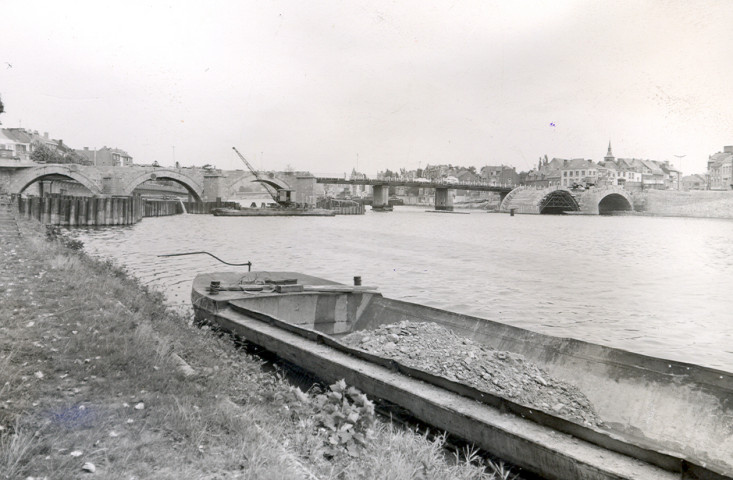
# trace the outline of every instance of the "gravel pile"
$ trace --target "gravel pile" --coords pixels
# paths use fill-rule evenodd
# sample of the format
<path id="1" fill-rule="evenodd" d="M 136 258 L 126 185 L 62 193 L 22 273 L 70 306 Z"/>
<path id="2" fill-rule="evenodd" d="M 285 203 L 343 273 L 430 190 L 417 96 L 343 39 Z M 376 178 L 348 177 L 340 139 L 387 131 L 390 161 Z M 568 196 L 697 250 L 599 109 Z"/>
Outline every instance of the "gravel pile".
<path id="1" fill-rule="evenodd" d="M 396 324 L 384 325 L 374 330 L 354 332 L 340 339 L 345 344 L 378 355 L 396 360 L 405 365 L 447 378 L 502 397 L 523 405 L 590 426 L 599 426 L 601 422 L 587 398 L 574 386 L 554 378 L 533 363 L 526 361 L 522 355 L 497 350 L 457 335 L 447 328 L 431 322 L 412 322 L 404 321 Z"/>

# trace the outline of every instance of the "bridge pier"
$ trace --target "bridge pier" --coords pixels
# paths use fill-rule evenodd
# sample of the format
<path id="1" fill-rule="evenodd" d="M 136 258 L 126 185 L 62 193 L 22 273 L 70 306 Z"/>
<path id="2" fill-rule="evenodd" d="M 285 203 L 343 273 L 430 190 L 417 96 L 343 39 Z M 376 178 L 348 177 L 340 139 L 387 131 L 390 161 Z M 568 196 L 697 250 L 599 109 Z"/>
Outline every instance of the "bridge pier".
<path id="1" fill-rule="evenodd" d="M 224 180 L 224 176 L 217 173 L 206 173 L 203 177 L 203 202 L 214 202 L 221 198 L 224 191 L 225 191 Z"/>
<path id="2" fill-rule="evenodd" d="M 389 185 L 373 185 L 373 197 L 372 210 L 377 211 L 392 211 L 392 208 L 389 204 Z"/>
<path id="3" fill-rule="evenodd" d="M 444 211 L 453 211 L 453 197 L 454 189 L 448 188 L 435 188 L 435 210 Z"/>

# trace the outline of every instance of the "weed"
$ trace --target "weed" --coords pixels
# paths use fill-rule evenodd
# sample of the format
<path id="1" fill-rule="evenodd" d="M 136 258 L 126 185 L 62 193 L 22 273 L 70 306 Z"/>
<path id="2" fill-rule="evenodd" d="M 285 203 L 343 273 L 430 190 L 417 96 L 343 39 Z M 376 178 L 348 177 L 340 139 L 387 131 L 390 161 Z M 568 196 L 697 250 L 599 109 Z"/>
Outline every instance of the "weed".
<path id="1" fill-rule="evenodd" d="M 328 432 L 328 447 L 326 451 L 327 455 L 335 456 L 345 449 L 348 454 L 353 457 L 359 455 L 359 448 L 365 446 L 375 420 L 373 403 L 362 393 L 354 387 L 347 387 L 343 378 L 329 387 L 330 391 L 316 396 L 313 402 L 319 412 L 316 418 Z"/>
<path id="2" fill-rule="evenodd" d="M 28 459 L 28 455 L 37 442 L 37 436 L 16 424 L 13 432 L 0 432 L 0 471 L 4 472 L 6 478 L 18 478 L 22 476 Z"/>

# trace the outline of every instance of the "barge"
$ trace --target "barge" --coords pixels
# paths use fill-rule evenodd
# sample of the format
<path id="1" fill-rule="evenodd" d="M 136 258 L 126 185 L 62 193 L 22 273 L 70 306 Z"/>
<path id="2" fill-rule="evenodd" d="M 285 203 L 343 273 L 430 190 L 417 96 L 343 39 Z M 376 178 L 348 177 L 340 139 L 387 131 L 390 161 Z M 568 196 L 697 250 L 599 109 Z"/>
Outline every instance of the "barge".
<path id="1" fill-rule="evenodd" d="M 225 208 L 212 209 L 213 216 L 244 216 L 249 217 L 272 216 L 335 216 L 335 212 L 331 210 L 321 209 L 276 208 L 243 208 L 239 209 Z"/>
<path id="2" fill-rule="evenodd" d="M 700 366 L 652 357 L 572 339 L 549 336 L 484 319 L 384 297 L 373 287 L 345 285 L 294 272 L 218 272 L 199 275 L 193 281 L 192 301 L 197 321 L 216 325 L 266 349 L 331 383 L 342 379 L 366 393 L 401 406 L 418 419 L 457 436 L 509 462 L 545 478 L 562 480 L 733 479 L 733 374 Z M 522 356 L 553 376 L 577 388 L 587 397 L 601 421 L 594 425 L 561 416 L 555 410 L 523 404 L 511 398 L 478 389 L 458 379 L 434 374 L 347 344 L 340 339 L 355 332 L 369 332 L 382 326 L 406 321 L 435 323 L 490 349 Z"/>

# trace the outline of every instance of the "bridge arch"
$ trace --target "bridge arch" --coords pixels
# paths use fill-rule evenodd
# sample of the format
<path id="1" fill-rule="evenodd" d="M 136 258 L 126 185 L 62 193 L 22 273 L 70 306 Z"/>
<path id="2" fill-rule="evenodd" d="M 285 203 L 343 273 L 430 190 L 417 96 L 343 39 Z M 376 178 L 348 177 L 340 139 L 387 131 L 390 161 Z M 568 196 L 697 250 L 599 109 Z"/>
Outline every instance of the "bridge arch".
<path id="1" fill-rule="evenodd" d="M 540 215 L 541 214 L 561 214 L 568 211 L 579 211 L 580 209 L 578 203 L 570 192 L 570 191 L 563 189 L 559 189 L 548 192 L 545 196 L 543 196 L 538 205 Z"/>
<path id="2" fill-rule="evenodd" d="M 154 180 L 171 180 L 181 185 L 198 201 L 202 201 L 203 195 L 203 186 L 189 176 L 180 173 L 173 170 L 159 169 L 143 173 L 135 177 L 123 186 L 122 191 L 122 195 L 132 195 L 135 188 L 147 181 Z"/>
<path id="3" fill-rule="evenodd" d="M 581 209 L 584 213 L 594 214 L 608 214 L 614 211 L 633 211 L 633 200 L 628 192 L 622 188 L 617 186 L 607 186 L 609 187 L 592 188 L 584 192 L 580 197 Z"/>
<path id="4" fill-rule="evenodd" d="M 632 203 L 624 196 L 618 193 L 612 193 L 602 198 L 598 205 L 599 213 L 601 215 L 608 214 L 615 211 L 633 211 Z"/>
<path id="5" fill-rule="evenodd" d="M 260 183 L 268 185 L 276 190 L 292 190 L 288 183 L 281 179 L 275 176 L 271 177 L 267 176 L 258 180 L 254 180 Z"/>
<path id="6" fill-rule="evenodd" d="M 79 171 L 75 165 L 45 165 L 43 166 L 30 168 L 13 176 L 8 188 L 9 193 L 14 194 L 20 194 L 33 183 L 40 180 L 64 177 L 79 183 L 89 190 L 92 195 L 102 195 L 102 187 L 95 181 Z"/>
<path id="7" fill-rule="evenodd" d="M 504 211 L 508 212 L 515 209 L 518 213 L 537 214 L 559 214 L 568 211 L 579 211 L 580 207 L 569 189 L 562 187 L 549 187 L 545 188 L 523 187 L 518 187 L 510 192 L 504 199 L 500 206 L 500 211 Z"/>

